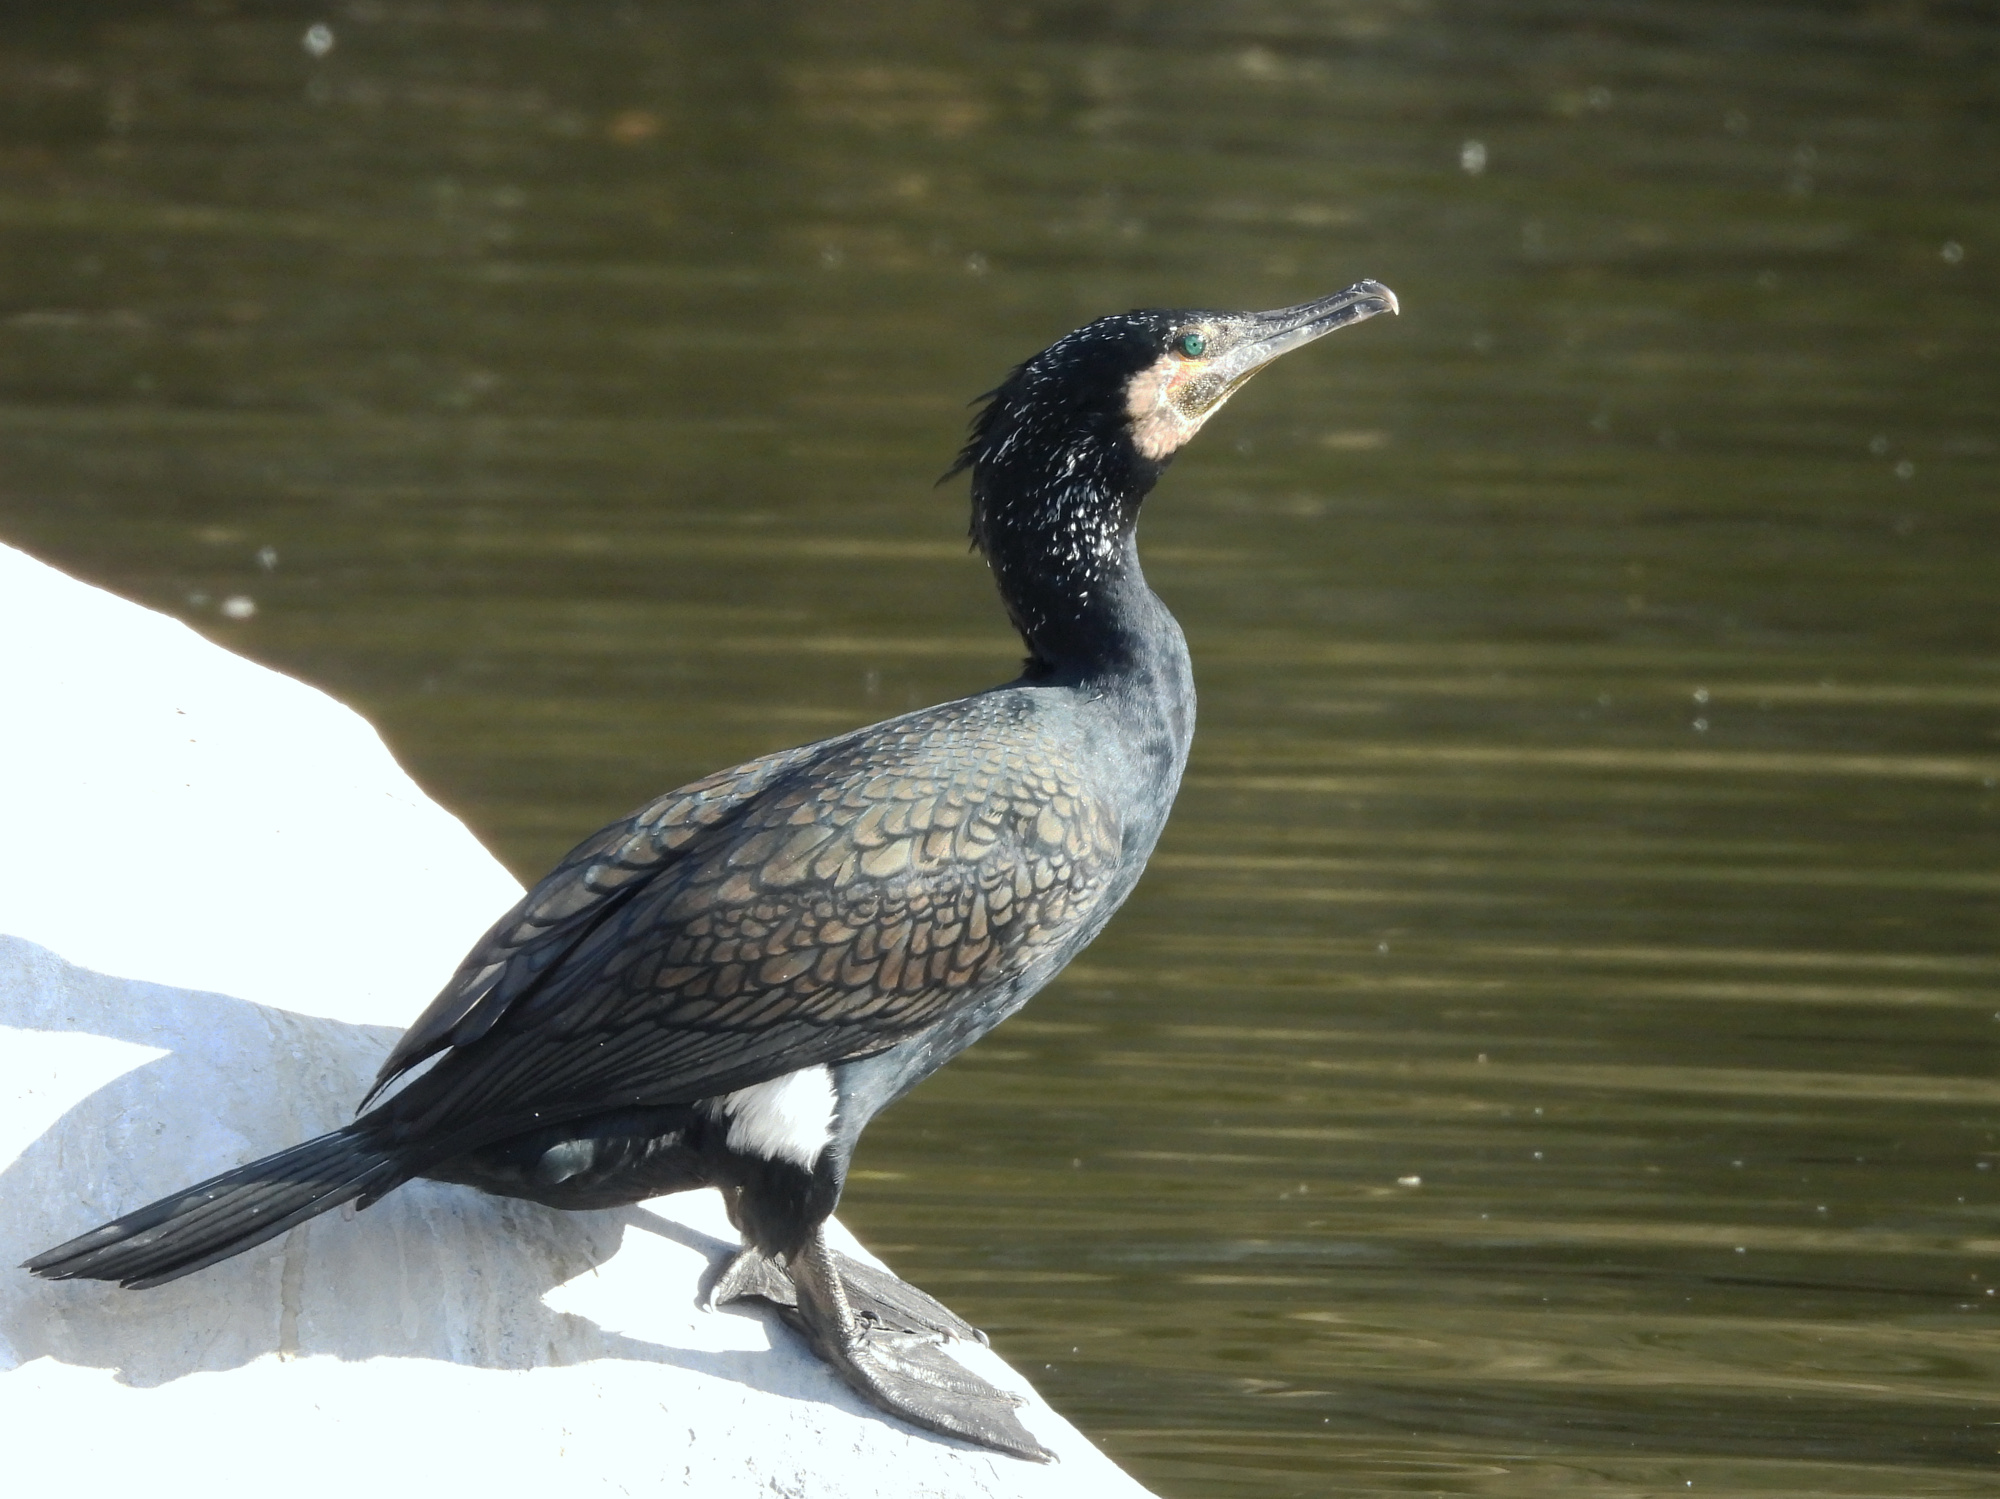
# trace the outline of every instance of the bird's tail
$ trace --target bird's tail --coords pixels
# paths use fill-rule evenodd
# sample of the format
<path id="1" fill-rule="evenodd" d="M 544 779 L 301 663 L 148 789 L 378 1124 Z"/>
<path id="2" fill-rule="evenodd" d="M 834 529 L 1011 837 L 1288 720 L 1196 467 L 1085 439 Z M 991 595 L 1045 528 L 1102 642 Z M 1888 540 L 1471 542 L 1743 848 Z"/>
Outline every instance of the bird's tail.
<path id="1" fill-rule="evenodd" d="M 399 1153 L 363 1121 L 232 1170 L 157 1201 L 32 1258 L 22 1267 L 43 1278 L 117 1280 L 129 1289 L 155 1286 L 201 1269 L 279 1235 L 299 1223 L 360 1196 L 378 1197 L 408 1178 Z"/>

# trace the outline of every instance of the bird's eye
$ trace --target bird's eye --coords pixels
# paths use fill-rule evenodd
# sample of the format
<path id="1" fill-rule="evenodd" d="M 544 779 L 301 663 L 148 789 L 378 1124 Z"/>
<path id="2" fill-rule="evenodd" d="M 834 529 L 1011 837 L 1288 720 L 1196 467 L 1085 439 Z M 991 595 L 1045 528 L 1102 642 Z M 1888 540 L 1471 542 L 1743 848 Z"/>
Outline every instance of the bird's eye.
<path id="1" fill-rule="evenodd" d="M 1195 358 L 1202 356 L 1206 348 L 1206 338 L 1199 333 L 1191 332 L 1181 335 L 1175 342 L 1176 349 L 1186 357 Z"/>

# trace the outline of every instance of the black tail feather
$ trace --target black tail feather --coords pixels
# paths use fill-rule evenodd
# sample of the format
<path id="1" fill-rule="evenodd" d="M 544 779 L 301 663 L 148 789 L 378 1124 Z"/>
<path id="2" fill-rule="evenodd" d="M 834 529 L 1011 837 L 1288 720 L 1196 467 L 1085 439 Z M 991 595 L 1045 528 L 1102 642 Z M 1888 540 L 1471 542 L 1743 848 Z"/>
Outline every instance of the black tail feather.
<path id="1" fill-rule="evenodd" d="M 116 1280 L 133 1289 L 158 1285 L 206 1267 L 281 1234 L 301 1222 L 358 1197 L 377 1198 L 408 1178 L 398 1154 L 364 1125 L 354 1125 L 237 1168 L 148 1205 L 30 1259 L 22 1267 L 43 1278 Z"/>

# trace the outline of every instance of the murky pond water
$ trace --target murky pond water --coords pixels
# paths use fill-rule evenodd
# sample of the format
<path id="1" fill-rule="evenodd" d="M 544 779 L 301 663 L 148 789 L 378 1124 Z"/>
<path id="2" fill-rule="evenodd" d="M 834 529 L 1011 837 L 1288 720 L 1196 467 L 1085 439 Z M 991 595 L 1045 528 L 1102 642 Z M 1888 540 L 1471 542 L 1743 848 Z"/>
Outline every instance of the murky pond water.
<path id="1" fill-rule="evenodd" d="M 874 1126 L 843 1213 L 906 1273 L 984 1324 L 1065 1411 L 1166 1495 L 1985 1495 L 2000 1469 L 2000 950 L 2000 520 L 2000 24 L 1979 7 L 1329 0 L 848 5 L 330 4 L 309 47 L 301 10 L 73 4 L 0 21 L 0 535 L 353 701 L 525 878 L 605 818 L 716 765 L 1000 680 L 1017 657 L 942 470 L 973 397 L 1013 361 L 1094 314 L 1137 304 L 1276 305 L 1377 275 L 1407 309 L 1285 361 L 1221 415 L 1155 494 L 1143 534 L 1150 573 L 1192 638 L 1204 712 L 1187 789 L 1147 881 L 1106 936 L 1027 1012 Z"/>

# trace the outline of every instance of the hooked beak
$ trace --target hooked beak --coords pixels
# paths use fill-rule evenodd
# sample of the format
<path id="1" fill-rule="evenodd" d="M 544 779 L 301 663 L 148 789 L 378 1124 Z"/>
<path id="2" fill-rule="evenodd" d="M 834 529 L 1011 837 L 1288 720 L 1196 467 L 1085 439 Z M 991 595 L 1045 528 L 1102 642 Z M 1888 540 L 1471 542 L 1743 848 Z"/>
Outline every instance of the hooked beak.
<path id="1" fill-rule="evenodd" d="M 1187 358 L 1171 352 L 1133 378 L 1126 395 L 1133 444 L 1144 457 L 1163 462 L 1182 445 L 1256 372 L 1280 356 L 1334 330 L 1384 312 L 1399 312 L 1396 295 L 1377 281 L 1363 280 L 1333 295 L 1296 306 L 1263 313 L 1219 313 L 1200 315 L 1195 332 L 1204 330 L 1212 352 Z"/>
<path id="2" fill-rule="evenodd" d="M 1209 362 L 1208 372 L 1221 378 L 1222 394 L 1232 393 L 1249 376 L 1279 356 L 1345 326 L 1385 312 L 1400 313 L 1396 294 L 1379 282 L 1365 279 L 1325 298 L 1274 311 L 1241 315 L 1236 320 L 1242 336 Z"/>

